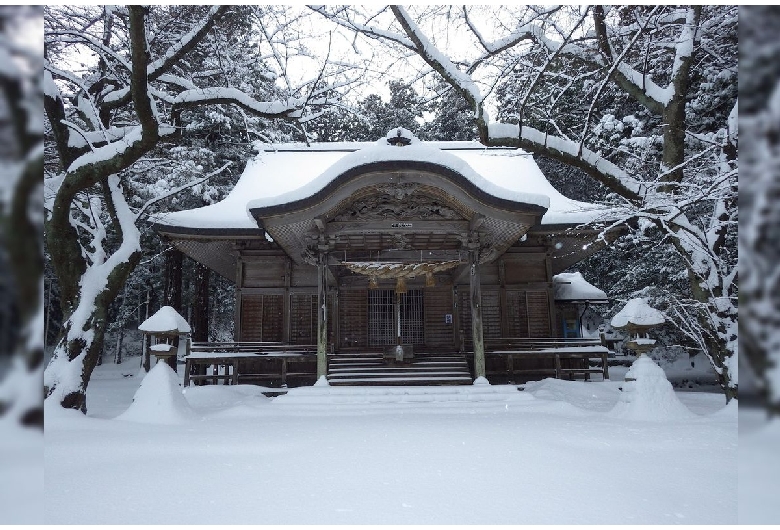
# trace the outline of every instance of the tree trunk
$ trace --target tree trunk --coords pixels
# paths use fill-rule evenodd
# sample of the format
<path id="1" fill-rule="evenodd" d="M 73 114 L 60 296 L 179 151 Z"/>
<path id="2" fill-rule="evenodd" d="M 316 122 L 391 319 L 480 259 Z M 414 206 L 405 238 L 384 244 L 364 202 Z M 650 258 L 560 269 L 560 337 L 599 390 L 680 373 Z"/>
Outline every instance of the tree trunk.
<path id="1" fill-rule="evenodd" d="M 124 329 L 122 326 L 119 330 L 119 333 L 117 339 L 115 351 L 114 362 L 116 364 L 122 364 L 122 346 L 124 333 Z"/>
<path id="2" fill-rule="evenodd" d="M 47 399 L 57 398 L 63 408 L 71 408 L 86 413 L 86 389 L 94 369 L 103 350 L 105 334 L 108 322 L 109 307 L 126 281 L 129 274 L 136 266 L 142 254 L 140 249 L 130 253 L 127 261 L 120 263 L 107 272 L 99 270 L 100 267 L 88 269 L 83 278 L 89 279 L 89 273 L 95 273 L 96 278 L 105 278 L 105 286 L 103 290 L 91 296 L 85 296 L 82 290 L 72 313 L 68 315 L 52 359 L 44 374 L 44 393 Z"/>
<path id="3" fill-rule="evenodd" d="M 166 253 L 165 266 L 165 277 L 164 304 L 173 307 L 177 312 L 181 313 L 182 303 L 182 275 L 183 255 L 179 250 L 172 248 Z"/>
<path id="4" fill-rule="evenodd" d="M 10 214 L 7 219 L 2 219 L 6 235 L 5 245 L 15 282 L 16 302 L 20 323 L 14 346 L 14 353 L 22 359 L 28 375 L 33 375 L 42 371 L 44 356 L 44 344 L 41 335 L 42 330 L 38 326 L 38 315 L 43 315 L 43 294 L 41 290 L 43 271 L 43 256 L 41 252 L 40 240 L 36 235 L 38 231 L 30 217 L 31 206 L 35 206 L 40 192 L 40 181 L 43 170 L 43 155 L 27 163 L 13 191 L 10 206 Z M 21 425 L 43 428 L 43 411 L 42 402 L 21 404 L 24 408 L 17 413 Z M 0 410 L 4 406 L 0 402 Z"/>
<path id="5" fill-rule="evenodd" d="M 197 264 L 195 274 L 195 301 L 193 313 L 193 329 L 192 340 L 195 342 L 208 342 L 209 310 L 209 291 L 210 269 L 200 264 Z"/>
<path id="6" fill-rule="evenodd" d="M 144 334 L 142 344 L 141 368 L 148 373 L 151 368 L 150 354 L 149 349 L 151 345 L 151 338 L 148 334 Z"/>

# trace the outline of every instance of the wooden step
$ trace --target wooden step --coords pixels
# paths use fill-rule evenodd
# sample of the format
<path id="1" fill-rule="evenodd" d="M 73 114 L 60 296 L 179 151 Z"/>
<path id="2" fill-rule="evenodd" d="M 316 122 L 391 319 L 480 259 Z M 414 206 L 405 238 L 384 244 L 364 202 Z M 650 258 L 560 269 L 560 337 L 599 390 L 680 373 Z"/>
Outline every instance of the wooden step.
<path id="1" fill-rule="evenodd" d="M 408 364 L 387 363 L 380 354 L 369 354 L 351 353 L 349 354 L 336 354 L 329 357 L 329 367 L 328 380 L 331 385 L 343 386 L 350 385 L 390 386 L 453 385 L 472 384 L 472 379 L 465 356 L 457 354 L 415 354 L 415 358 Z"/>

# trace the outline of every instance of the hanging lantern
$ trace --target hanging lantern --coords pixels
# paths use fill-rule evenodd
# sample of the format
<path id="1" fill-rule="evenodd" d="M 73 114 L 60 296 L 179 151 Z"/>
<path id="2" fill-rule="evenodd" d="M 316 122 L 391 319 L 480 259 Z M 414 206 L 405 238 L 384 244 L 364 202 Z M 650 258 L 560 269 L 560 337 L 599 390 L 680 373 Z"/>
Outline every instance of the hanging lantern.
<path id="1" fill-rule="evenodd" d="M 370 289 L 378 289 L 378 282 L 376 277 L 375 276 L 371 276 L 369 280 L 368 287 Z"/>
<path id="2" fill-rule="evenodd" d="M 395 292 L 398 294 L 403 294 L 407 293 L 407 287 L 405 278 L 401 277 L 400 276 L 397 280 Z"/>
<path id="3" fill-rule="evenodd" d="M 425 287 L 433 287 L 436 285 L 436 281 L 434 276 L 432 272 L 426 272 L 425 277 Z"/>

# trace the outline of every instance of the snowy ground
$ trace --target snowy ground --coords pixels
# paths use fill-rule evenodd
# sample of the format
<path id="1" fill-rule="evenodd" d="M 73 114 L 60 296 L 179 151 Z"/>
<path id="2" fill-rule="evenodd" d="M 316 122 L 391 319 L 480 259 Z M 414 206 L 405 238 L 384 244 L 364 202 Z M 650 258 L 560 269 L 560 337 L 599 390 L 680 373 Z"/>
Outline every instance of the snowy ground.
<path id="1" fill-rule="evenodd" d="M 180 403 L 175 392 L 147 417 L 159 424 L 113 419 L 129 408 L 141 381 L 136 364 L 98 366 L 88 393 L 89 415 L 46 409 L 45 493 L 46 523 L 334 523 L 440 523 L 444 524 L 507 523 L 735 523 L 737 519 L 737 416 L 735 408 L 725 406 L 721 395 L 707 393 L 676 393 L 691 412 L 662 421 L 631 421 L 615 417 L 611 410 L 620 399 L 622 382 L 572 382 L 552 380 L 529 384 L 522 392 L 508 386 L 413 389 L 308 387 L 291 391 L 287 396 L 266 399 L 255 386 L 189 387 Z M 130 408 L 152 410 L 142 398 Z"/>

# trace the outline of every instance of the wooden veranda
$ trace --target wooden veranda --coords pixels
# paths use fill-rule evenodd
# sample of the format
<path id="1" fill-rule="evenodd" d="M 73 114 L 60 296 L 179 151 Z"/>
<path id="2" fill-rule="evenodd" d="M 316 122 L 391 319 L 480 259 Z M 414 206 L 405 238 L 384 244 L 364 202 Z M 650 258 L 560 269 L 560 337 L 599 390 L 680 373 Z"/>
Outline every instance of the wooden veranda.
<path id="1" fill-rule="evenodd" d="M 261 384 L 273 387 L 312 384 L 317 378 L 317 344 L 293 345 L 276 342 L 227 342 L 223 343 L 193 343 L 191 355 L 186 357 L 184 386 L 210 384 Z M 590 378 L 591 374 L 601 374 L 604 380 L 608 380 L 608 350 L 596 339 L 516 339 L 485 340 L 485 376 L 498 382 L 519 382 L 541 376 L 560 378 Z M 473 351 L 457 352 L 418 353 L 412 361 L 400 363 L 388 360 L 375 352 L 334 353 L 330 347 L 327 356 L 327 378 L 330 384 L 350 385 L 430 385 L 471 384 L 476 376 Z"/>

